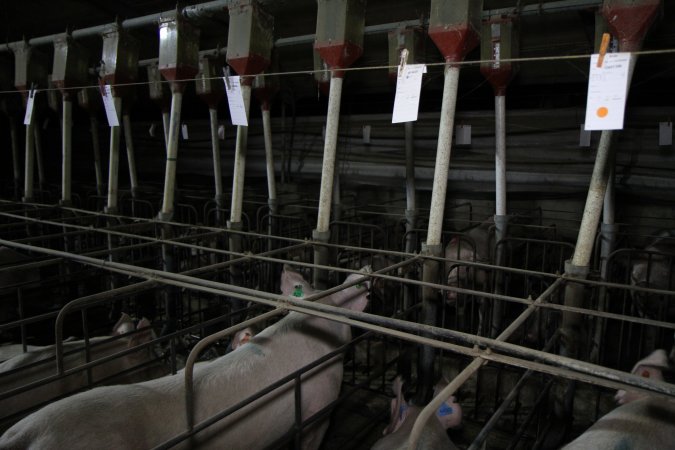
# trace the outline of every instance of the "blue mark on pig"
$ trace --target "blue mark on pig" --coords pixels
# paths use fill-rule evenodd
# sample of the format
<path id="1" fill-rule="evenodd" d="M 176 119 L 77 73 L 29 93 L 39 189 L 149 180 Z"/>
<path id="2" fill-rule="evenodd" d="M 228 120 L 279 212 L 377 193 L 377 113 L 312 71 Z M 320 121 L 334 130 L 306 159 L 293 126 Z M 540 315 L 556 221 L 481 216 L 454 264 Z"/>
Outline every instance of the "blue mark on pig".
<path id="1" fill-rule="evenodd" d="M 439 416 L 445 416 L 453 414 L 454 410 L 453 408 L 445 403 L 444 403 L 439 407 L 438 412 Z"/>

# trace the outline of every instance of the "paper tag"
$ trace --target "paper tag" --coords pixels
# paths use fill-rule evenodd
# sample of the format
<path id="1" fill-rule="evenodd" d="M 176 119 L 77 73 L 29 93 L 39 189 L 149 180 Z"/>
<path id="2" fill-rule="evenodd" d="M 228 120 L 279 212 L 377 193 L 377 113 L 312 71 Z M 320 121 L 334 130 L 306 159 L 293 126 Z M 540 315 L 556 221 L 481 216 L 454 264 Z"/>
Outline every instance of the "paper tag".
<path id="1" fill-rule="evenodd" d="M 243 93 L 241 87 L 240 76 L 231 76 L 229 77 L 223 77 L 225 84 L 232 124 L 239 126 L 248 126 L 248 119 L 244 102 Z"/>
<path id="2" fill-rule="evenodd" d="M 221 124 L 221 125 L 218 126 L 218 136 L 220 140 L 224 140 L 225 138 L 225 126 Z"/>
<path id="3" fill-rule="evenodd" d="M 155 136 L 156 124 L 154 123 L 152 123 L 149 129 L 149 135 L 154 138 Z"/>
<path id="4" fill-rule="evenodd" d="M 112 94 L 111 85 L 105 85 L 102 93 L 102 97 L 106 114 L 108 121 L 110 127 L 119 126 L 118 115 L 115 108 L 114 100 Z"/>
<path id="5" fill-rule="evenodd" d="M 407 64 L 399 71 L 400 75 L 397 78 L 397 84 L 392 119 L 392 123 L 399 123 L 403 122 L 416 121 L 418 117 L 419 102 L 420 96 L 422 76 L 426 71 L 426 66 L 423 64 Z"/>
<path id="6" fill-rule="evenodd" d="M 36 94 L 36 90 L 32 88 L 29 92 L 27 102 L 25 115 L 24 120 L 24 125 L 31 125 L 32 123 L 32 117 L 34 105 L 34 98 Z"/>
<path id="7" fill-rule="evenodd" d="M 590 61 L 589 81 L 585 122 L 585 130 L 614 130 L 623 128 L 625 106 L 628 89 L 628 76 L 631 59 L 631 53 L 607 53 L 601 68 L 597 66 L 598 54 L 592 54 Z"/>
<path id="8" fill-rule="evenodd" d="M 181 128 L 181 132 L 183 140 L 187 140 L 189 139 L 188 128 L 187 124 L 183 123 Z"/>

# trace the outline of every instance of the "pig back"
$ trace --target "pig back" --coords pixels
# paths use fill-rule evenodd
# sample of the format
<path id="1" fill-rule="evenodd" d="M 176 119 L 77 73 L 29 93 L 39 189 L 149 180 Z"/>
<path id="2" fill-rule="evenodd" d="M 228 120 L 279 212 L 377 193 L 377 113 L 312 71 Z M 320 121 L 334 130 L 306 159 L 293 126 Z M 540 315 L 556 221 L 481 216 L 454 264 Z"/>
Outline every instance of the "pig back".
<path id="1" fill-rule="evenodd" d="M 648 397 L 622 405 L 601 418 L 584 433 L 565 447 L 564 450 L 584 450 L 588 449 L 603 450 L 623 449 L 627 450 L 650 449 L 675 449 L 675 403 L 658 398 Z"/>
<path id="2" fill-rule="evenodd" d="M 401 427 L 394 432 L 385 436 L 379 440 L 373 445 L 372 450 L 408 450 L 409 438 L 415 421 L 421 412 L 421 408 L 413 406 L 409 408 L 408 415 Z M 416 450 L 458 450 L 449 438 L 446 431 L 439 421 L 434 417 L 430 417 L 423 430 Z"/>

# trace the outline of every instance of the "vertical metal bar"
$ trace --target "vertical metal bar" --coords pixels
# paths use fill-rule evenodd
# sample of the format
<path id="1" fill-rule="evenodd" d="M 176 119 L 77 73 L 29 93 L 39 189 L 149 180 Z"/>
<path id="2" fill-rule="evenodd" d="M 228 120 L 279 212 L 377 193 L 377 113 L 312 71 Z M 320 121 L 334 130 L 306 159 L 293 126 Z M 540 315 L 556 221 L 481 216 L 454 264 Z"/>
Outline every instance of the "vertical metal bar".
<path id="1" fill-rule="evenodd" d="M 269 200 L 276 200 L 277 196 L 276 189 L 275 175 L 274 158 L 272 143 L 271 120 L 269 107 L 262 107 L 262 116 L 264 137 L 266 160 L 268 195 Z M 274 210 L 273 214 L 277 214 Z"/>
<path id="2" fill-rule="evenodd" d="M 213 165 L 215 187 L 216 215 L 219 226 L 222 222 L 221 211 L 220 211 L 223 207 L 223 187 L 221 166 L 220 147 L 218 132 L 218 125 L 217 108 L 209 108 L 210 125 L 212 149 Z"/>
<path id="3" fill-rule="evenodd" d="M 13 170 L 14 182 L 14 197 L 19 200 L 20 196 L 20 170 L 18 142 L 18 136 L 16 120 L 11 116 L 9 120 L 10 126 L 11 147 L 12 155 Z"/>
<path id="4" fill-rule="evenodd" d="M 98 122 L 95 115 L 90 115 L 90 130 L 92 138 L 92 145 L 93 153 L 97 195 L 102 196 L 104 192 L 104 184 L 101 165 L 100 146 L 98 127 Z"/>
<path id="5" fill-rule="evenodd" d="M 37 164 L 38 174 L 38 181 L 40 189 L 45 189 L 46 185 L 46 181 L 44 173 L 44 167 L 42 149 L 42 139 L 41 132 L 39 127 L 34 126 L 34 147 L 36 160 Z"/>
<path id="6" fill-rule="evenodd" d="M 131 123 L 129 113 L 123 115 L 123 124 L 126 148 L 130 181 L 131 186 L 132 198 L 136 198 L 138 186 L 137 172 L 136 167 L 135 156 Z"/>
<path id="7" fill-rule="evenodd" d="M 495 98 L 495 130 L 496 148 L 495 155 L 496 209 L 496 215 L 503 216 L 507 215 L 506 200 L 506 146 L 505 119 L 506 115 L 505 108 L 505 96 L 498 94 Z"/>
<path id="8" fill-rule="evenodd" d="M 176 170 L 180 121 L 182 101 L 182 92 L 175 90 L 172 95 L 171 108 L 171 113 L 169 125 L 169 132 L 167 150 L 165 178 L 163 199 L 163 203 L 160 215 L 160 220 L 171 220 L 174 210 L 174 201 Z"/>
<path id="9" fill-rule="evenodd" d="M 64 205 L 70 205 L 72 202 L 71 196 L 72 184 L 72 176 L 71 172 L 72 166 L 72 101 L 70 100 L 64 94 L 62 103 L 63 105 L 63 118 L 62 125 L 63 129 L 62 134 L 62 194 L 61 203 Z"/>
<path id="10" fill-rule="evenodd" d="M 238 126 L 235 148 L 235 155 L 232 194 L 230 222 L 234 223 L 241 223 L 244 185 L 245 170 L 247 147 L 248 127 Z M 249 110 L 251 91 L 251 86 L 248 84 L 241 84 L 242 91 L 247 118 Z"/>
<path id="11" fill-rule="evenodd" d="M 118 204 L 118 187 L 119 165 L 119 154 L 120 132 L 120 126 L 114 126 L 110 128 L 109 174 L 108 175 L 108 192 L 107 207 L 105 208 L 105 212 L 113 214 L 117 212 Z M 114 104 L 119 121 L 121 118 L 121 113 L 122 101 L 121 97 L 113 97 Z"/>
<path id="12" fill-rule="evenodd" d="M 25 164 L 24 171 L 25 169 L 24 188 L 24 202 L 32 202 L 34 198 L 34 126 L 32 122 L 25 127 L 26 136 L 25 143 Z"/>
<path id="13" fill-rule="evenodd" d="M 165 151 L 168 153 L 169 132 L 170 128 L 170 113 L 163 110 L 162 115 L 162 119 L 164 138 L 165 147 Z"/>

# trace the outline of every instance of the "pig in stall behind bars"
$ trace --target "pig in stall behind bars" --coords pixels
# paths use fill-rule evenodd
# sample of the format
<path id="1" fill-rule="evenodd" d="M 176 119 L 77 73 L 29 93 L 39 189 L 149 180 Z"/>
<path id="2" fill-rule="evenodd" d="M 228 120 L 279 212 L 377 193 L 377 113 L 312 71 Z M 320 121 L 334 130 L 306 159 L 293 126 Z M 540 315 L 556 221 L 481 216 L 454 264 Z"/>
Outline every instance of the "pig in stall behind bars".
<path id="1" fill-rule="evenodd" d="M 133 385 L 101 387 L 54 403 L 25 418 L 0 437 L 0 448 L 50 448 L 91 449 L 152 448 L 187 430 L 183 371 L 175 375 Z M 235 351 L 213 361 L 196 364 L 194 372 L 194 424 L 198 423 L 232 406 L 350 341 L 352 332 L 348 325 L 291 311 L 286 317 L 256 335 Z M 238 410 L 185 442 L 184 447 L 251 450 L 265 448 L 294 428 L 295 407 L 293 382 L 289 382 Z M 301 416 L 305 420 L 338 398 L 343 375 L 342 356 L 337 356 L 320 366 L 312 369 L 302 376 L 301 399 Z M 365 281 L 321 299 L 321 303 L 361 311 L 366 307 L 369 282 Z M 299 291 L 305 296 L 314 292 L 300 274 L 285 267 L 281 277 L 281 293 L 288 296 Z M 317 449 L 329 423 L 326 419 L 311 425 L 302 435 L 302 449 Z M 363 275 L 350 274 L 345 283 L 355 281 Z"/>

